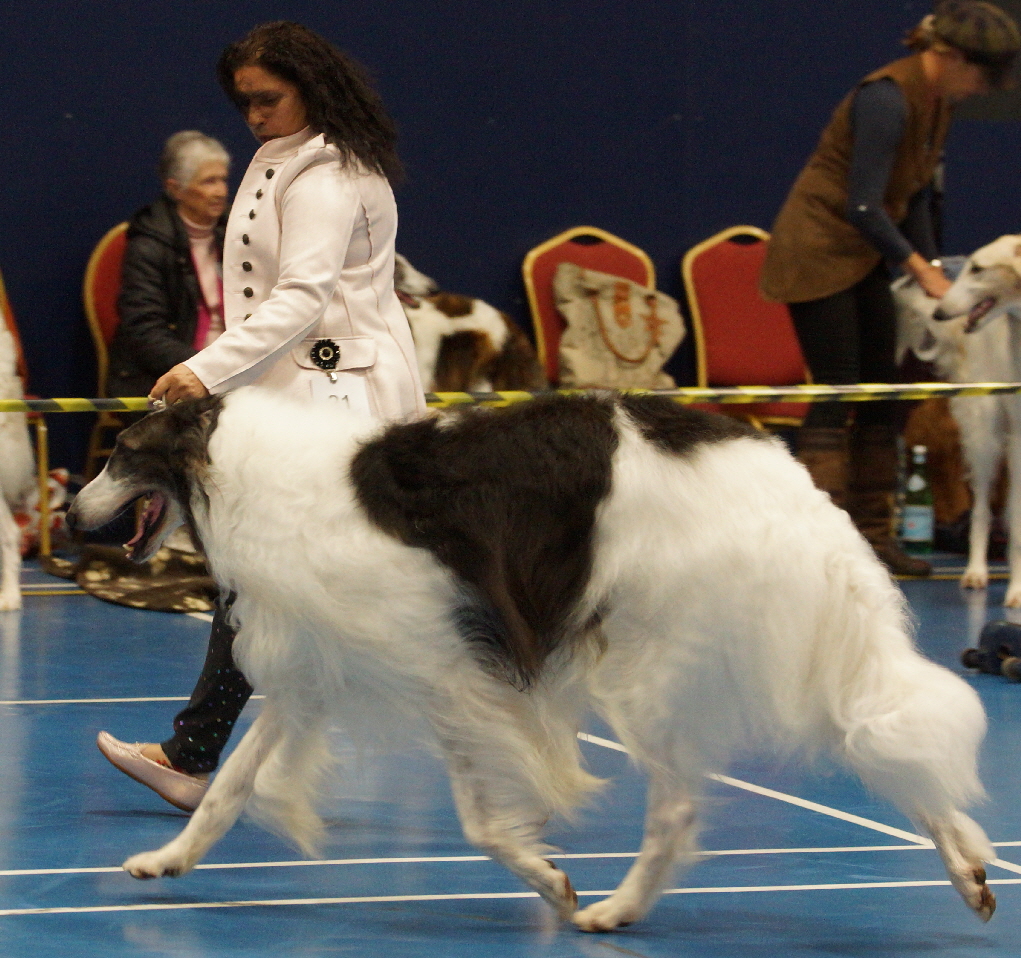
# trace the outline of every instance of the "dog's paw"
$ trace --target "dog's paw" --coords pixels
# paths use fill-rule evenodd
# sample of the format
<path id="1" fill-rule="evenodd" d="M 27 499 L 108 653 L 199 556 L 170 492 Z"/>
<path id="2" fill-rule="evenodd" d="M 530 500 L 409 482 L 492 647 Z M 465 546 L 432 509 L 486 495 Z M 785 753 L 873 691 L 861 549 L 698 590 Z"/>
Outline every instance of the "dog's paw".
<path id="1" fill-rule="evenodd" d="M 538 881 L 534 882 L 533 886 L 540 894 L 554 909 L 561 920 L 570 920 L 576 912 L 578 901 L 577 895 L 567 874 L 550 861 L 546 860 L 545 864 L 550 868 L 542 870 Z"/>
<path id="2" fill-rule="evenodd" d="M 22 609 L 22 602 L 20 590 L 13 592 L 4 592 L 0 593 L 0 612 L 5 611 L 16 611 Z"/>
<path id="3" fill-rule="evenodd" d="M 989 922 L 996 908 L 996 899 L 986 882 L 986 873 L 984 867 L 979 866 L 967 871 L 948 870 L 953 885 L 965 902 L 983 922 Z"/>
<path id="4" fill-rule="evenodd" d="M 960 581 L 960 588 L 981 590 L 987 588 L 988 582 L 988 571 L 986 570 L 967 568 Z"/>
<path id="5" fill-rule="evenodd" d="M 1008 588 L 1004 601 L 1004 606 L 1010 608 L 1021 608 L 1021 585 L 1011 584 Z"/>
<path id="6" fill-rule="evenodd" d="M 614 896 L 610 897 L 576 912 L 572 917 L 572 921 L 580 930 L 588 932 L 609 932 L 628 925 L 642 917 L 635 909 Z"/>
<path id="7" fill-rule="evenodd" d="M 133 856 L 124 862 L 123 869 L 136 878 L 144 880 L 165 877 L 177 877 L 188 870 L 182 863 L 165 855 L 162 851 L 150 851 Z"/>

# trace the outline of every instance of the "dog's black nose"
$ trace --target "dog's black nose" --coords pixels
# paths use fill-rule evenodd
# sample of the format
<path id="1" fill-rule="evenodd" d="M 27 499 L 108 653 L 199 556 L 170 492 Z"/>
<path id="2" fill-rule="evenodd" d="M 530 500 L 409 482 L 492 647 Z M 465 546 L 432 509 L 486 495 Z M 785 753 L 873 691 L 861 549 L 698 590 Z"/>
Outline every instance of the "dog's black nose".
<path id="1" fill-rule="evenodd" d="M 941 308 L 938 306 L 932 315 L 934 320 L 939 321 L 948 321 L 951 317 Z"/>

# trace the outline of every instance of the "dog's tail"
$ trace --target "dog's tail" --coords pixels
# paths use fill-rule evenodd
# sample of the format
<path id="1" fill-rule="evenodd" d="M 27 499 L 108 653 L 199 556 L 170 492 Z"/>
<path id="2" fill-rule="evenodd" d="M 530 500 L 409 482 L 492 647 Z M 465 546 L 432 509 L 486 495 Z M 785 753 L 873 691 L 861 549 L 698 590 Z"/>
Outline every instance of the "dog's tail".
<path id="1" fill-rule="evenodd" d="M 977 771 L 978 750 L 986 730 L 985 714 L 977 694 L 962 678 L 923 657 L 914 647 L 902 594 L 877 563 L 872 567 L 846 555 L 832 557 L 827 573 L 830 586 L 824 632 L 817 644 L 817 674 L 825 675 L 824 692 L 837 737 L 836 751 L 872 789 L 892 800 L 913 819 L 943 817 L 984 797 Z"/>

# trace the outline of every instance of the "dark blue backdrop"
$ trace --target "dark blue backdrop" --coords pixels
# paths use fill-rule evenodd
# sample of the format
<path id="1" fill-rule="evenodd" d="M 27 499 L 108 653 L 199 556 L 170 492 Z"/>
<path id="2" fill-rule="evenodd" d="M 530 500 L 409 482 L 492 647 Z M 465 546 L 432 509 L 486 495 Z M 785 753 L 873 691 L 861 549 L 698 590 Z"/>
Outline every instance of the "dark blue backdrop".
<path id="1" fill-rule="evenodd" d="M 678 260 L 687 248 L 722 227 L 743 222 L 767 227 L 834 105 L 861 74 L 900 55 L 899 36 L 930 7 L 924 0 L 565 0 L 502 2 L 439 0 L 180 2 L 29 0 L 5 4 L 0 19 L 4 135 L 0 140 L 0 265 L 23 333 L 34 392 L 44 396 L 92 395 L 95 387 L 92 351 L 80 305 L 80 285 L 86 258 L 100 235 L 157 193 L 154 164 L 164 138 L 178 129 L 196 127 L 221 139 L 233 153 L 238 177 L 257 145 L 214 84 L 213 68 L 219 49 L 259 21 L 284 17 L 305 22 L 369 66 L 400 127 L 409 179 L 399 194 L 401 251 L 448 289 L 481 296 L 528 324 L 519 273 L 527 249 L 569 225 L 599 225 L 645 248 L 657 263 L 660 288 L 679 297 Z M 1021 133 L 1018 123 L 958 122 L 948 149 L 947 248 L 965 252 L 1002 233 L 1021 230 L 1016 179 Z M 51 416 L 56 460 L 79 468 L 87 416 Z"/>

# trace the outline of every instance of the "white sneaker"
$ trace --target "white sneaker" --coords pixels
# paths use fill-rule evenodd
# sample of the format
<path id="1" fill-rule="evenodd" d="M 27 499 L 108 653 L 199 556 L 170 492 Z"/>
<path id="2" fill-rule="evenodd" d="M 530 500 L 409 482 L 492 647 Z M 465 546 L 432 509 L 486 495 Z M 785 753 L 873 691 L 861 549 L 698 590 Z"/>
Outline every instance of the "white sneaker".
<path id="1" fill-rule="evenodd" d="M 116 767 L 130 777 L 153 790 L 165 800 L 179 809 L 190 812 L 195 810 L 206 793 L 208 786 L 207 780 L 158 763 L 142 754 L 143 743 L 130 744 L 120 741 L 104 730 L 97 735 L 97 746 L 106 758 Z"/>

